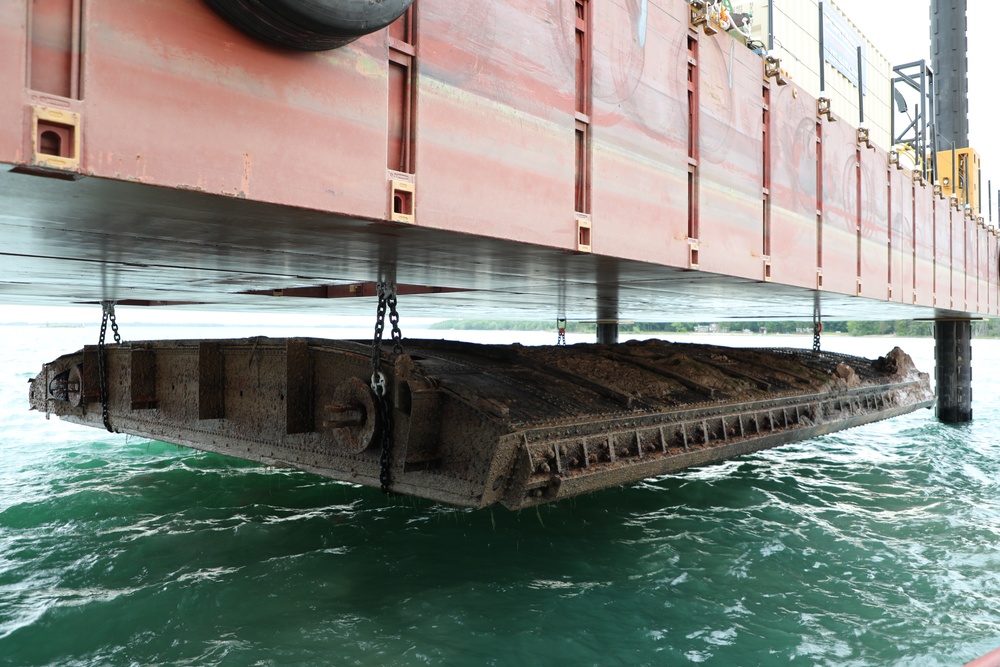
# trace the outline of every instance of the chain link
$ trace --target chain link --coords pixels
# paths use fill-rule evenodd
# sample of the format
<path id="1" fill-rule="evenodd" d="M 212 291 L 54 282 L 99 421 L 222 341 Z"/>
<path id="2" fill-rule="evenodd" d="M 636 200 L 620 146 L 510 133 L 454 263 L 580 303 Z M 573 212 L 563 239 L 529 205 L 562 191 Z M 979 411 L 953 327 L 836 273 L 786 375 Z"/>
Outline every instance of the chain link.
<path id="1" fill-rule="evenodd" d="M 378 301 L 371 360 L 372 372 L 371 382 L 372 390 L 378 393 L 378 388 L 377 388 L 380 363 L 381 344 L 384 328 L 384 321 L 386 312 L 385 293 L 385 287 L 384 283 L 379 282 L 377 286 Z"/>
<path id="2" fill-rule="evenodd" d="M 105 341 L 108 323 L 110 322 L 115 343 L 120 345 L 122 341 L 119 332 L 115 314 L 115 301 L 102 301 L 102 319 L 98 344 L 97 348 L 98 358 L 100 389 L 100 395 L 102 411 L 102 417 L 105 428 L 110 432 L 115 432 L 110 421 L 109 408 L 109 398 L 106 362 L 106 345 Z"/>
<path id="3" fill-rule="evenodd" d="M 120 345 L 122 341 L 116 320 L 115 307 L 115 302 L 111 302 L 108 311 L 108 320 L 111 325 L 115 343 Z"/>
<path id="4" fill-rule="evenodd" d="M 817 353 L 821 351 L 821 345 L 822 317 L 820 301 L 818 292 L 814 292 L 813 325 L 813 351 Z"/>
<path id="5" fill-rule="evenodd" d="M 402 342 L 402 336 L 399 324 L 399 315 L 397 311 L 397 298 L 395 292 L 395 287 L 393 284 L 385 299 L 389 309 L 389 320 L 392 327 L 391 332 L 391 336 L 393 343 L 393 350 L 394 354 L 399 355 L 403 353 Z"/>
<path id="6" fill-rule="evenodd" d="M 381 385 L 381 391 L 377 392 L 378 408 L 381 419 L 381 446 L 379 479 L 381 493 L 390 494 L 392 459 L 392 417 L 391 408 L 387 395 L 383 377 L 383 381 Z"/>
<path id="7" fill-rule="evenodd" d="M 391 336 L 393 343 L 393 353 L 399 355 L 403 353 L 401 332 L 399 326 L 399 315 L 396 308 L 397 302 L 394 284 L 379 282 L 377 286 L 378 301 L 371 359 L 372 365 L 371 387 L 376 397 L 378 405 L 378 417 L 380 422 L 381 440 L 380 472 L 379 477 L 381 491 L 386 494 L 390 493 L 392 461 L 392 408 L 388 399 L 385 375 L 380 371 L 381 357 L 381 347 L 387 309 L 391 326 Z"/>

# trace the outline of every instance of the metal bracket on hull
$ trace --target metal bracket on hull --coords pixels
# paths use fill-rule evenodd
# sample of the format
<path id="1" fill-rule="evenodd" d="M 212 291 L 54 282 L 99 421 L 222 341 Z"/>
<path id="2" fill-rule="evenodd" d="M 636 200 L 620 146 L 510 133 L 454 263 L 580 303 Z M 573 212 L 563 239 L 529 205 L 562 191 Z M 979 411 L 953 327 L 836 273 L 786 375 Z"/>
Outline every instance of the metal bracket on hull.
<path id="1" fill-rule="evenodd" d="M 817 117 L 821 117 L 825 116 L 829 122 L 836 122 L 836 118 L 833 116 L 830 98 L 824 97 L 819 97 L 817 100 Z"/>
<path id="2" fill-rule="evenodd" d="M 888 153 L 888 165 L 893 166 L 898 170 L 902 170 L 905 168 L 901 163 L 899 157 L 900 157 L 899 152 L 895 149 L 890 149 Z"/>
<path id="3" fill-rule="evenodd" d="M 874 148 L 871 143 L 869 129 L 866 127 L 858 127 L 857 130 L 857 142 L 859 146 L 863 145 L 870 149 Z"/>
<path id="4" fill-rule="evenodd" d="M 580 253 L 592 253 L 592 217 L 588 214 L 576 213 L 577 241 L 576 251 Z"/>
<path id="5" fill-rule="evenodd" d="M 784 73 L 781 69 L 781 59 L 771 53 L 769 53 L 764 57 L 765 75 L 766 78 L 774 79 L 779 86 L 787 85 L 788 82 L 784 75 Z"/>
<path id="6" fill-rule="evenodd" d="M 391 205 L 390 218 L 393 223 L 415 224 L 415 184 L 412 175 L 404 174 L 397 172 L 391 172 L 392 177 L 389 182 L 390 186 L 390 199 Z"/>
<path id="7" fill-rule="evenodd" d="M 702 0 L 690 0 L 690 23 L 693 28 L 708 24 L 707 3 Z M 714 34 L 714 29 L 710 33 L 706 27 L 706 34 Z"/>
<path id="8" fill-rule="evenodd" d="M 66 110 L 36 106 L 32 108 L 30 142 L 32 154 L 31 165 L 40 169 L 53 170 L 60 172 L 78 172 L 80 164 L 80 114 Z M 72 177 L 79 177 L 79 174 L 72 174 Z"/>

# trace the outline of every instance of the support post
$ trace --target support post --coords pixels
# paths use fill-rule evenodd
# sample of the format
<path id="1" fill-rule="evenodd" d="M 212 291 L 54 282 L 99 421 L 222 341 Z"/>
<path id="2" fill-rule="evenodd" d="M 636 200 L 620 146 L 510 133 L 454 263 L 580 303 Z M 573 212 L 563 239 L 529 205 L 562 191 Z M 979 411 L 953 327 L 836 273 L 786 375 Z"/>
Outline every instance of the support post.
<path id="1" fill-rule="evenodd" d="M 865 121 L 864 108 L 864 64 L 863 59 L 862 48 L 859 44 L 857 48 L 857 65 L 858 87 L 859 121 L 859 127 L 864 125 Z"/>
<path id="2" fill-rule="evenodd" d="M 597 340 L 598 344 L 617 344 L 619 337 L 619 327 L 617 322 L 597 322 Z"/>
<path id="3" fill-rule="evenodd" d="M 941 423 L 964 423 L 972 420 L 971 359 L 971 320 L 966 320 L 935 321 L 935 349 L 937 396 L 936 414 Z"/>
<path id="4" fill-rule="evenodd" d="M 774 51 L 774 5 L 773 0 L 768 0 L 768 52 Z"/>
<path id="5" fill-rule="evenodd" d="M 818 7 L 819 9 L 818 43 L 819 51 L 819 66 L 820 88 L 820 97 L 825 96 L 825 61 L 824 8 L 824 2 L 820 0 Z"/>

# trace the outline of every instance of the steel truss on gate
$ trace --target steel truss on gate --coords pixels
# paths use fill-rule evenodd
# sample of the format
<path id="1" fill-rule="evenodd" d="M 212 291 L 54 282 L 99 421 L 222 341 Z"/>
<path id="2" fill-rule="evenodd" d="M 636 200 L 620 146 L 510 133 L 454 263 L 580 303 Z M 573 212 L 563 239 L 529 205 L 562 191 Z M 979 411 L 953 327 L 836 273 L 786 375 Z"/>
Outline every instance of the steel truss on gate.
<path id="1" fill-rule="evenodd" d="M 933 183 L 937 178 L 937 159 L 938 145 L 935 77 L 932 67 L 924 60 L 921 60 L 893 67 L 893 72 L 897 75 L 892 79 L 893 95 L 893 112 L 891 116 L 891 132 L 893 145 L 908 144 L 913 148 L 915 155 L 915 168 L 921 172 L 925 179 Z M 919 100 L 914 106 L 911 118 L 904 90 L 917 91 Z M 900 113 L 908 122 L 901 130 L 897 130 L 897 117 Z"/>

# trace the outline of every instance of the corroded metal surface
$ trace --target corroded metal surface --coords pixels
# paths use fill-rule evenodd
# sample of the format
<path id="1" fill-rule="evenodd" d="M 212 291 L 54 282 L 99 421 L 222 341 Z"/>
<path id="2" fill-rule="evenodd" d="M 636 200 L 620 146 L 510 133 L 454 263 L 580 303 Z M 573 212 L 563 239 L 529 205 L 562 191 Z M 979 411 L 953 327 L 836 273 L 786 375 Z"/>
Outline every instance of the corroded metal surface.
<path id="1" fill-rule="evenodd" d="M 621 344 L 536 347 L 479 345 L 437 341 L 407 341 L 407 355 L 381 357 L 393 410 L 393 491 L 476 508 L 497 503 L 518 509 L 792 442 L 900 414 L 934 404 L 928 380 L 898 348 L 876 362 L 843 355 L 779 349 L 739 349 L 650 341 Z M 275 465 L 287 465 L 334 478 L 377 487 L 379 483 L 378 425 L 369 387 L 370 345 L 352 341 L 259 338 L 221 341 L 170 341 L 131 343 L 106 346 L 110 422 L 116 430 Z M 48 363 L 30 385 L 31 407 L 73 422 L 103 427 L 97 349 L 90 347 Z"/>
<path id="2" fill-rule="evenodd" d="M 4 238 L 0 302 L 25 304 L 118 303 L 182 305 L 217 310 L 322 310 L 330 305 L 306 295 L 343 293 L 383 277 L 432 289 L 406 305 L 409 314 L 461 315 L 470 307 L 497 317 L 711 321 L 752 318 L 762 310 L 775 319 L 809 319 L 815 289 L 823 287 L 823 314 L 840 319 L 906 319 L 999 314 L 997 232 L 935 197 L 933 187 L 858 140 L 851 118 L 817 117 L 816 100 L 794 81 L 782 86 L 767 74 L 761 58 L 725 33 L 691 25 L 690 4 L 681 0 L 579 3 L 593 8 L 584 53 L 577 47 L 577 2 L 421 0 L 401 23 L 324 54 L 295 53 L 261 44 L 223 21 L 202 1 L 86 2 L 79 0 L 3 0 L 0 4 L 0 237 Z M 370 302 L 338 301 L 338 313 L 371 313 Z M 578 184 L 586 180 L 589 207 L 576 207 Z M 590 217 L 583 243 L 577 213 Z"/>

